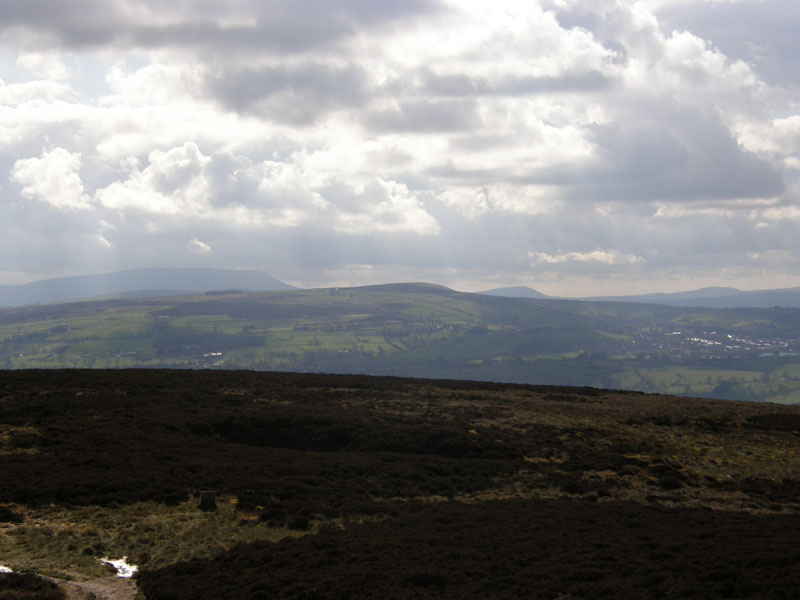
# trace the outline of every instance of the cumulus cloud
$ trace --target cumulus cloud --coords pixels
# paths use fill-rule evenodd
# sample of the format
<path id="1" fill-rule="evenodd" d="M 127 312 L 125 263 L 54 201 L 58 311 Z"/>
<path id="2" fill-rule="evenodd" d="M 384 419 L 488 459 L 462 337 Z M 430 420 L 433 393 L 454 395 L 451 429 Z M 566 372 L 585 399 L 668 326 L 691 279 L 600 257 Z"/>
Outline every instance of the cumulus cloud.
<path id="1" fill-rule="evenodd" d="M 787 3 L 780 0 L 761 0 L 757 2 L 730 2 L 664 3 L 656 12 L 665 29 L 683 29 L 691 31 L 705 39 L 712 40 L 726 55 L 740 59 L 752 65 L 764 81 L 781 85 L 797 86 L 800 76 L 800 47 L 796 33 L 800 18 L 800 7 L 795 3 Z"/>
<path id="2" fill-rule="evenodd" d="M 738 283 L 772 267 L 777 280 L 800 285 L 791 261 L 765 258 L 800 254 L 796 231 L 800 178 L 800 120 L 795 101 L 800 74 L 795 31 L 800 14 L 777 0 L 706 3 L 661 0 L 456 2 L 452 0 L 231 1 L 135 3 L 31 0 L 0 5 L 0 171 L 9 177 L 0 189 L 0 271 L 18 271 L 23 260 L 37 273 L 48 272 L 47 244 L 63 243 L 63 269 L 77 272 L 101 255 L 126 266 L 211 259 L 221 265 L 265 268 L 300 284 L 330 274 L 339 282 L 398 274 L 485 287 L 542 280 L 552 292 L 642 280 Z M 12 223 L 31 223 L 24 257 Z M 70 239 L 53 237 L 60 230 L 75 232 Z"/>
<path id="3" fill-rule="evenodd" d="M 369 129 L 379 131 L 402 132 L 436 133 L 468 130 L 479 125 L 479 117 L 476 111 L 476 104 L 468 100 L 455 101 L 451 100 L 430 101 L 426 100 L 413 100 L 402 102 L 390 102 L 388 106 L 379 108 L 365 115 L 364 122 Z"/>
<path id="4" fill-rule="evenodd" d="M 478 188 L 459 187 L 447 189 L 438 196 L 439 200 L 466 216 L 474 219 L 490 211 L 509 213 L 517 213 L 523 215 L 533 215 L 556 212 L 563 204 L 554 198 L 552 189 L 548 186 L 495 184 Z"/>
<path id="5" fill-rule="evenodd" d="M 65 0 L 56 4 L 45 0 L 30 0 L 23 3 L 5 4 L 0 12 L 4 25 L 16 39 L 20 37 L 30 43 L 68 47 L 76 50 L 109 46 L 145 48 L 188 47 L 201 51 L 238 49 L 250 53 L 260 50 L 265 51 L 294 52 L 322 47 L 343 38 L 355 36 L 361 28 L 382 28 L 402 19 L 418 17 L 438 11 L 438 3 L 433 0 L 410 0 L 400 3 L 390 0 L 345 0 L 333 3 L 316 0 L 299 0 L 289 3 L 273 0 L 254 3 L 247 0 L 216 0 L 189 4 L 176 0 L 132 4 L 124 0 L 93 1 L 88 4 L 83 0 Z"/>
<path id="6" fill-rule="evenodd" d="M 213 249 L 209 245 L 196 238 L 194 238 L 189 241 L 187 245 L 187 249 L 192 253 L 200 255 L 206 255 L 211 253 Z"/>
<path id="7" fill-rule="evenodd" d="M 367 100 L 366 73 L 360 68 L 351 64 L 331 65 L 319 62 L 312 62 L 292 65 L 281 63 L 266 65 L 257 68 L 229 69 L 206 73 L 205 84 L 209 90 L 226 108 L 240 112 L 253 114 L 285 123 L 300 125 L 312 123 L 333 110 L 345 108 L 358 108 Z"/>
<path id="8" fill-rule="evenodd" d="M 587 252 L 572 252 L 556 254 L 550 254 L 543 252 L 530 252 L 528 256 L 533 264 L 546 264 L 550 265 L 573 262 L 608 266 L 623 265 L 632 265 L 645 262 L 644 258 L 630 254 L 625 254 L 615 250 L 608 250 L 597 249 Z"/>
<path id="9" fill-rule="evenodd" d="M 126 180 L 115 182 L 104 188 L 97 190 L 95 196 L 98 202 L 107 208 L 167 215 L 201 216 L 208 211 L 209 197 L 208 183 L 204 175 L 204 168 L 210 159 L 201 153 L 196 144 L 188 142 L 181 147 L 166 151 L 154 150 L 149 154 L 147 166 L 142 170 L 135 166 Z"/>
<path id="10" fill-rule="evenodd" d="M 665 101 L 659 106 L 652 106 L 648 121 L 606 124 L 594 126 L 593 133 L 603 169 L 591 183 L 595 189 L 595 194 L 617 199 L 652 200 L 704 200 L 724 198 L 730 199 L 778 196 L 784 188 L 781 172 L 777 167 L 741 145 L 715 112 L 687 106 L 673 105 Z"/>
<path id="11" fill-rule="evenodd" d="M 71 153 L 63 148 L 56 148 L 50 151 L 44 150 L 39 158 L 20 159 L 15 162 L 10 175 L 11 180 L 22 188 L 20 193 L 23 198 L 48 204 L 54 208 L 61 210 L 81 210 L 91 208 L 90 200 L 85 192 L 79 172 L 81 165 L 81 154 Z"/>
<path id="12" fill-rule="evenodd" d="M 334 229 L 346 233 L 365 233 L 407 231 L 423 235 L 435 234 L 439 233 L 439 225 L 412 192 L 403 184 L 378 178 L 374 178 L 365 185 L 357 187 L 350 195 L 353 208 L 339 207 Z"/>
<path id="13" fill-rule="evenodd" d="M 55 81 L 64 81 L 70 78 L 70 71 L 62 61 L 60 56 L 55 53 L 44 53 L 37 52 L 21 54 L 17 60 L 17 65 L 46 80 Z"/>
<path id="14" fill-rule="evenodd" d="M 358 234 L 374 232 L 407 231 L 425 235 L 439 233 L 438 223 L 427 211 L 424 205 L 404 184 L 374 176 L 363 176 L 346 170 L 338 171 L 320 170 L 318 161 L 325 162 L 320 157 L 305 154 L 294 157 L 291 162 L 265 161 L 237 174 L 237 177 L 256 179 L 257 189 L 252 206 L 264 216 L 266 222 L 273 225 L 294 227 L 309 225 L 318 228 L 330 228 L 338 232 Z"/>
<path id="15" fill-rule="evenodd" d="M 226 154 L 207 156 L 192 141 L 166 151 L 154 150 L 148 156 L 144 167 L 133 157 L 124 162 L 128 170 L 127 177 L 97 190 L 94 195 L 97 203 L 105 208 L 145 220 L 150 228 L 160 227 L 147 220 L 154 218 L 214 222 L 216 227 L 230 230 L 273 227 L 290 228 L 308 227 L 350 234 L 379 233 L 402 231 L 426 235 L 438 233 L 438 223 L 427 211 L 422 201 L 403 184 L 372 175 L 366 176 L 344 169 L 334 171 L 320 168 L 320 157 L 302 153 L 285 162 L 270 160 L 254 163 L 244 157 L 236 157 Z"/>

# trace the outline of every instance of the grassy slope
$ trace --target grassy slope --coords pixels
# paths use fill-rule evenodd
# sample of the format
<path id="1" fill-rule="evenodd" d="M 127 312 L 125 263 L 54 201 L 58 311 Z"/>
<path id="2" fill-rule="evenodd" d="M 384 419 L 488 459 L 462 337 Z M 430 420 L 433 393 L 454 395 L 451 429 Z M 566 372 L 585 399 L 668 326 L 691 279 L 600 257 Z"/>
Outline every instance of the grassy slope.
<path id="1" fill-rule="evenodd" d="M 98 368 L 151 366 L 248 368 L 321 372 L 351 372 L 629 388 L 655 392 L 800 403 L 800 358 L 792 356 L 758 358 L 759 351 L 729 352 L 723 359 L 715 358 L 716 347 L 687 347 L 684 339 L 719 332 L 752 340 L 785 340 L 785 349 L 795 349 L 800 335 L 800 311 L 792 309 L 715 310 L 646 305 L 515 299 L 460 293 L 435 286 L 403 285 L 188 298 L 95 302 L 0 310 L 0 365 L 9 368 L 90 367 Z M 666 334 L 680 330 L 684 346 Z"/>

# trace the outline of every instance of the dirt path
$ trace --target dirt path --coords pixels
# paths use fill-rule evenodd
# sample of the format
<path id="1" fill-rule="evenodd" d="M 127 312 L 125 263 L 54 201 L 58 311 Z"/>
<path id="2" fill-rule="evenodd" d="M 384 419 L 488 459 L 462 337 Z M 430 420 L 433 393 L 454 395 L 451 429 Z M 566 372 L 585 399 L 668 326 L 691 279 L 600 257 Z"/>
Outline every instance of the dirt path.
<path id="1" fill-rule="evenodd" d="M 78 579 L 68 582 L 53 579 L 66 593 L 67 600 L 87 600 L 93 593 L 95 600 L 134 600 L 138 590 L 133 580 L 115 577 L 95 579 L 87 578 L 83 580 Z"/>

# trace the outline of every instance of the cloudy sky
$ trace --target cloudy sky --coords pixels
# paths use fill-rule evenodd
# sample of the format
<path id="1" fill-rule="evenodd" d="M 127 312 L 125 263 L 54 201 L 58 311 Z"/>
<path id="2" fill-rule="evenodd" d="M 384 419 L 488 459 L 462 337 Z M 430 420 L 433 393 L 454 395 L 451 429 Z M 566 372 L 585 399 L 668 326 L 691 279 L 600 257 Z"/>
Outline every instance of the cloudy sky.
<path id="1" fill-rule="evenodd" d="M 506 285 L 528 285 L 545 293 L 570 296 L 684 290 L 710 285 L 731 285 L 746 289 L 800 286 L 800 4 L 792 0 L 291 0 L 11 0 L 0 3 L 0 283 L 22 283 L 47 277 L 151 266 L 253 267 L 302 287 L 425 280 L 471 291 Z"/>

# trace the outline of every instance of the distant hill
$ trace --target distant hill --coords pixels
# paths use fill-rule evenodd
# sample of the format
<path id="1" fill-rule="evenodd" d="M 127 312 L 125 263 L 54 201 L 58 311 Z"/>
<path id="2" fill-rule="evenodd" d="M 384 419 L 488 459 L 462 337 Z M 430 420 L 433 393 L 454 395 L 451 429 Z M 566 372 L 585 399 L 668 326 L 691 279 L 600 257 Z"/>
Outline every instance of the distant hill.
<path id="1" fill-rule="evenodd" d="M 341 288 L 346 290 L 353 291 L 383 292 L 397 294 L 422 294 L 445 295 L 453 295 L 461 293 L 441 285 L 422 282 L 411 282 L 409 283 L 396 283 L 373 285 L 362 286 L 350 288 Z"/>
<path id="2" fill-rule="evenodd" d="M 490 289 L 479 293 L 486 295 L 517 298 L 534 298 L 541 299 L 550 298 L 550 297 L 531 288 L 523 286 L 516 286 L 512 287 L 506 287 Z"/>
<path id="3" fill-rule="evenodd" d="M 568 299 L 587 301 L 650 303 L 681 307 L 732 308 L 761 308 L 784 307 L 800 308 L 800 287 L 768 290 L 744 291 L 730 287 L 708 287 L 695 290 L 672 293 L 653 293 L 638 295 L 616 296 L 597 296 Z M 480 294 L 516 298 L 556 299 L 527 287 L 504 287 L 485 291 Z"/>
<path id="4" fill-rule="evenodd" d="M 800 307 L 800 288 L 789 288 L 769 290 L 742 291 L 735 288 L 723 287 L 709 287 L 691 291 L 672 293 L 659 293 L 629 296 L 590 297 L 581 300 L 621 302 L 653 303 L 684 307 L 739 308 Z"/>
<path id="5" fill-rule="evenodd" d="M 245 291 L 243 286 L 225 286 L 216 280 L 211 294 L 172 297 L 104 298 L 0 309 L 0 369 L 33 368 L 139 368 L 143 367 L 220 368 L 387 375 L 602 387 L 742 400 L 800 403 L 800 308 L 756 308 L 718 309 L 670 306 L 653 303 L 610 302 L 504 297 L 460 292 L 423 282 L 358 287 L 276 291 Z"/>
<path id="6" fill-rule="evenodd" d="M 144 268 L 109 273 L 51 279 L 20 285 L 0 285 L 0 307 L 17 306 L 29 304 L 43 304 L 103 296 L 115 296 L 129 298 L 189 294 L 202 294 L 208 291 L 224 289 L 243 289 L 253 291 L 271 291 L 296 289 L 267 274 L 256 270 L 245 270 L 198 268 Z"/>

